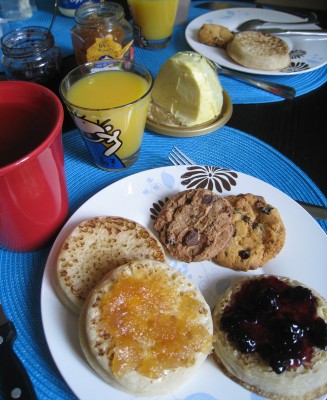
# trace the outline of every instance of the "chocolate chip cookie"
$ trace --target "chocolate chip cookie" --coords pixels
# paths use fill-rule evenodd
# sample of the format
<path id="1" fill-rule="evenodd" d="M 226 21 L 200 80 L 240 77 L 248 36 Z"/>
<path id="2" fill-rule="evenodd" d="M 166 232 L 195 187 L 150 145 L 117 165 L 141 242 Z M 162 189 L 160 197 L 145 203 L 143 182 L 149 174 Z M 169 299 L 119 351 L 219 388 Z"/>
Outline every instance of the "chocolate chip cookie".
<path id="1" fill-rule="evenodd" d="M 250 270 L 254 270 L 262 266 L 277 255 L 283 247 L 285 242 L 286 231 L 277 208 L 267 203 L 264 197 L 248 193 L 228 196 L 226 198 L 233 207 L 233 222 L 235 229 L 234 235 L 226 248 L 214 257 L 214 261 L 221 265 L 232 269 L 245 271 Z"/>
<path id="2" fill-rule="evenodd" d="M 159 234 L 159 238 L 161 242 L 172 256 L 178 260 L 187 262 L 209 260 L 211 259 L 228 244 L 234 231 L 232 223 L 232 209 L 230 203 L 224 198 L 206 189 L 191 189 L 176 194 L 165 203 L 155 222 L 154 227 Z"/>
<path id="3" fill-rule="evenodd" d="M 234 33 L 224 26 L 215 24 L 203 24 L 198 32 L 198 40 L 202 43 L 207 45 L 214 46 L 222 48 L 226 48 L 228 42 L 234 38 Z"/>

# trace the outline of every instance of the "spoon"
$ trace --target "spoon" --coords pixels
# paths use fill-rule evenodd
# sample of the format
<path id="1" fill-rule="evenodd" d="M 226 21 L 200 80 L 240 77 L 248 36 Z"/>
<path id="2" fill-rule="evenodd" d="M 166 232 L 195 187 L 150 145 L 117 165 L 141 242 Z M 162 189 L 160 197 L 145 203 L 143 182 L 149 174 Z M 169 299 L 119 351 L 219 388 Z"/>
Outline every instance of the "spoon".
<path id="1" fill-rule="evenodd" d="M 51 22 L 49 27 L 48 30 L 48 35 L 50 34 L 52 27 L 57 15 L 58 4 L 58 0 L 55 0 L 54 9 Z"/>
<path id="2" fill-rule="evenodd" d="M 270 81 L 255 77 L 252 77 L 246 74 L 239 72 L 234 71 L 221 67 L 219 64 L 215 63 L 217 70 L 218 74 L 233 77 L 237 79 L 245 82 L 251 85 L 262 89 L 287 99 L 293 99 L 296 94 L 296 90 L 289 86 Z"/>
<path id="3" fill-rule="evenodd" d="M 263 26 L 290 25 L 303 25 L 308 24 L 317 23 L 317 17 L 315 13 L 311 12 L 307 18 L 306 21 L 294 22 L 278 22 L 266 21 L 258 19 L 254 19 L 246 21 L 242 23 L 237 27 L 234 29 L 239 32 L 244 31 L 253 30 L 259 27 Z"/>

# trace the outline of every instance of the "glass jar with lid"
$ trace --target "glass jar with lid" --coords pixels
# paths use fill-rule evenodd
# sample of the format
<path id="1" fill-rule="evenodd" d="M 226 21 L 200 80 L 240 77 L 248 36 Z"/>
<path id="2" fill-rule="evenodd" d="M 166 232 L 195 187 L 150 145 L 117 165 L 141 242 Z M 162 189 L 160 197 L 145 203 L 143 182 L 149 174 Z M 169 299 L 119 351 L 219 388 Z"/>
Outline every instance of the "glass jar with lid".
<path id="1" fill-rule="evenodd" d="M 104 2 L 96 3 L 86 2 L 75 11 L 75 24 L 71 31 L 72 41 L 76 60 L 78 64 L 112 58 L 117 59 L 134 60 L 134 47 L 133 30 L 131 25 L 124 17 L 124 9 L 120 4 L 111 2 Z"/>
<path id="2" fill-rule="evenodd" d="M 16 29 L 3 36 L 1 40 L 1 46 L 3 54 L 2 59 L 3 67 L 6 75 L 9 80 L 21 80 L 34 82 L 44 84 L 60 78 L 60 73 L 62 61 L 62 56 L 59 47 L 55 44 L 53 35 L 47 28 L 39 26 L 30 26 Z"/>

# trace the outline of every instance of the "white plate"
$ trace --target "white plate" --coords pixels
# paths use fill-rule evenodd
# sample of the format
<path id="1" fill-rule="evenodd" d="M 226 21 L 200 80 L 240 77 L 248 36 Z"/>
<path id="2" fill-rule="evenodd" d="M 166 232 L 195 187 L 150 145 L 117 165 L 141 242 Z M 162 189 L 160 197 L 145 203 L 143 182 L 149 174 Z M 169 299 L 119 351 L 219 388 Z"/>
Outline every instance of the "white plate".
<path id="1" fill-rule="evenodd" d="M 107 187 L 95 195 L 79 208 L 62 229 L 55 242 L 47 260 L 41 289 L 41 309 L 43 325 L 46 339 L 54 360 L 67 383 L 80 400 L 108 399 L 131 400 L 132 396 L 115 389 L 101 379 L 97 375 L 87 363 L 80 348 L 78 338 L 78 321 L 76 316 L 62 305 L 56 296 L 53 284 L 53 277 L 56 261 L 56 255 L 62 242 L 73 228 L 83 220 L 95 216 L 106 215 L 121 216 L 132 219 L 153 230 L 153 218 L 154 212 L 166 198 L 193 185 L 200 172 L 207 180 L 209 172 L 203 167 L 197 167 L 197 171 L 189 172 L 185 166 L 160 168 L 142 172 L 123 179 Z M 290 198 L 269 184 L 247 175 L 227 170 L 216 169 L 212 182 L 216 183 L 216 189 L 224 195 L 250 192 L 264 196 L 266 200 L 278 208 L 285 224 L 287 234 L 285 246 L 279 255 L 260 270 L 249 272 L 247 274 L 260 274 L 265 273 L 288 276 L 303 282 L 327 297 L 327 278 L 326 259 L 327 237 L 315 220 L 300 206 Z M 168 395 L 156 398 L 156 400 L 174 400 L 178 399 L 193 400 L 237 400 L 253 399 L 253 395 L 223 375 L 209 356 L 194 378 L 175 392 Z M 177 262 L 169 257 L 169 263 L 192 279 L 199 287 L 211 307 L 215 303 L 217 296 L 233 278 L 244 275 L 210 262 L 191 263 Z M 185 186 L 185 178 L 181 176 L 188 171 L 188 187 Z"/>
<path id="2" fill-rule="evenodd" d="M 265 75 L 291 75 L 309 72 L 321 67 L 327 63 L 327 50 L 326 39 L 319 39 L 313 36 L 307 37 L 293 35 L 291 36 L 279 36 L 286 42 L 289 47 L 292 60 L 291 65 L 286 69 L 279 71 L 271 71 L 257 70 L 244 67 L 231 60 L 224 49 L 210 46 L 200 43 L 197 38 L 197 33 L 203 24 L 208 23 L 222 25 L 233 31 L 241 23 L 251 19 L 259 19 L 276 22 L 299 22 L 304 20 L 294 15 L 272 10 L 245 7 L 243 8 L 230 8 L 207 13 L 195 19 L 188 24 L 185 33 L 186 40 L 192 49 L 224 67 L 239 71 L 256 74 Z M 313 24 L 304 25 L 286 25 L 285 28 L 314 29 L 320 29 L 317 25 Z"/>

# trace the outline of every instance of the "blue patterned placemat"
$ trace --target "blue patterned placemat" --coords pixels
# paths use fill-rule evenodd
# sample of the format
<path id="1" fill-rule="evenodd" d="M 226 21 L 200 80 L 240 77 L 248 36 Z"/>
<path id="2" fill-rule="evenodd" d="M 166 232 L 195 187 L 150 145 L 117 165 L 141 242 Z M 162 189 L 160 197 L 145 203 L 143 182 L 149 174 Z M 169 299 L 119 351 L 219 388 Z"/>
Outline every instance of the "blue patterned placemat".
<path id="1" fill-rule="evenodd" d="M 311 179 L 293 163 L 267 144 L 243 132 L 225 126 L 217 131 L 204 136 L 191 138 L 177 138 L 158 135 L 146 131 L 139 160 L 127 171 L 112 173 L 106 172 L 94 167 L 78 131 L 73 131 L 64 135 L 65 161 L 70 207 L 69 215 L 73 214 L 84 202 L 101 189 L 114 182 L 129 175 L 148 169 L 169 165 L 167 157 L 174 144 L 199 163 L 223 167 L 252 175 L 273 185 L 294 198 L 305 201 L 327 206 L 327 199 Z M 40 292 L 44 268 L 51 244 L 41 250 L 28 253 L 18 253 L 0 249 L 0 299 L 7 315 L 15 324 L 18 334 L 14 348 L 26 367 L 34 385 L 40 400 L 76 399 L 62 378 L 51 357 L 45 339 L 42 326 L 40 310 Z M 319 221 L 320 226 L 327 234 L 327 222 Z"/>
<path id="2" fill-rule="evenodd" d="M 187 43 L 185 37 L 185 28 L 188 22 L 208 11 L 194 7 L 199 2 L 191 2 L 189 17 L 187 23 L 176 27 L 170 44 L 167 48 L 160 50 L 147 50 L 135 48 L 135 60 L 145 65 L 150 69 L 154 76 L 156 76 L 160 68 L 165 61 L 177 52 L 191 49 Z M 223 87 L 230 95 L 233 104 L 244 104 L 265 103 L 283 101 L 284 99 L 278 96 L 246 84 L 230 77 L 220 76 L 220 80 Z M 284 76 L 277 76 L 259 77 L 294 87 L 296 90 L 296 96 L 300 96 L 312 91 L 323 85 L 327 80 L 327 65 L 313 71 L 296 75 Z M 52 30 L 54 35 L 55 41 L 61 49 L 63 56 L 73 55 L 73 50 L 71 41 L 70 30 L 74 24 L 74 19 L 58 14 Z M 34 13 L 32 17 L 24 21 L 11 24 L 10 28 L 21 26 L 25 26 L 38 25 L 47 27 L 50 25 L 51 17 L 49 7 L 41 9 Z M 0 72 L 4 70 L 0 62 Z"/>

